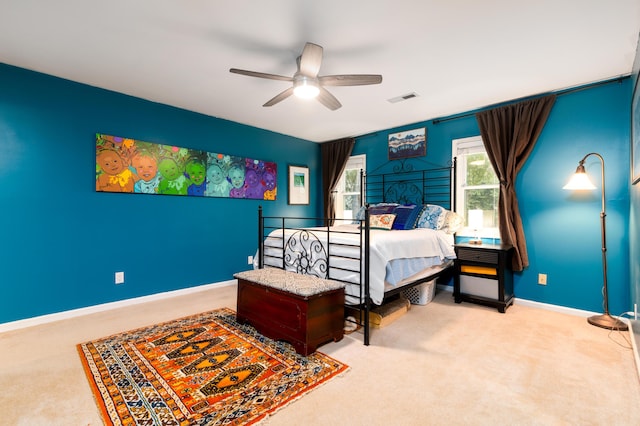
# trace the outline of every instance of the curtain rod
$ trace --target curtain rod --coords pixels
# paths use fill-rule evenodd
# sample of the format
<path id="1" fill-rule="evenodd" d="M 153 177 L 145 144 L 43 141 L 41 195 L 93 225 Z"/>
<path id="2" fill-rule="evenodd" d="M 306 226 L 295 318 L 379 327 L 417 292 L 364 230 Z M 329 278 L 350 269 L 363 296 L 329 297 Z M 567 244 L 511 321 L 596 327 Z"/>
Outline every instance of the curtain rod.
<path id="1" fill-rule="evenodd" d="M 550 92 L 529 96 L 507 101 L 494 104 L 476 109 L 475 112 L 469 112 L 444 118 L 437 118 L 432 120 L 433 125 L 438 124 L 443 122 L 450 121 L 475 115 L 478 112 L 513 103 L 533 99 L 539 97 L 551 95 L 553 94 L 557 96 L 572 93 L 591 88 L 616 82 L 621 83 L 626 79 L 630 78 L 630 74 L 625 76 L 621 76 L 607 80 L 592 83 L 581 86 Z"/>
<path id="2" fill-rule="evenodd" d="M 620 83 L 625 80 L 631 77 L 631 75 L 621 76 L 610 79 L 592 83 L 581 86 L 559 90 L 554 92 L 550 92 L 519 98 L 512 100 L 498 103 L 479 108 L 473 111 L 450 116 L 443 118 L 438 118 L 430 120 L 425 120 L 424 122 L 430 121 L 435 125 L 440 123 L 473 116 L 477 112 L 517 102 L 554 94 L 558 96 L 591 88 L 616 82 Z M 375 136 L 385 131 L 375 131 L 373 132 L 351 137 L 359 139 Z"/>

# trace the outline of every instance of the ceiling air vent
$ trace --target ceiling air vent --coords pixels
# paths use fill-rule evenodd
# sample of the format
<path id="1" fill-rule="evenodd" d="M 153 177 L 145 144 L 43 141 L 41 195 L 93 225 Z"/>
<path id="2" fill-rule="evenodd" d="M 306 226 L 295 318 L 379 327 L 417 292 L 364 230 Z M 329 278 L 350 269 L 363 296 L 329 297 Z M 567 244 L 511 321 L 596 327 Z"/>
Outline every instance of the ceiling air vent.
<path id="1" fill-rule="evenodd" d="M 388 102 L 392 103 L 396 103 L 399 102 L 418 97 L 419 96 L 416 92 L 412 92 L 410 93 L 389 99 L 388 98 Z"/>

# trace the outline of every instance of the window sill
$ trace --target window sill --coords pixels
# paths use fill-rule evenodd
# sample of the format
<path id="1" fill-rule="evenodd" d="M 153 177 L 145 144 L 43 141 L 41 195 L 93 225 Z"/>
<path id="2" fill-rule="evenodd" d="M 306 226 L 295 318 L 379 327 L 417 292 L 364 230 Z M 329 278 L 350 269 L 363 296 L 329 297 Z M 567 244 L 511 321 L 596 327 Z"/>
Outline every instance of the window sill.
<path id="1" fill-rule="evenodd" d="M 482 239 L 495 239 L 500 240 L 500 234 L 497 228 L 485 229 L 477 233 L 473 230 L 469 228 L 463 228 L 456 232 L 456 237 L 468 239 L 474 238 L 478 237 Z"/>

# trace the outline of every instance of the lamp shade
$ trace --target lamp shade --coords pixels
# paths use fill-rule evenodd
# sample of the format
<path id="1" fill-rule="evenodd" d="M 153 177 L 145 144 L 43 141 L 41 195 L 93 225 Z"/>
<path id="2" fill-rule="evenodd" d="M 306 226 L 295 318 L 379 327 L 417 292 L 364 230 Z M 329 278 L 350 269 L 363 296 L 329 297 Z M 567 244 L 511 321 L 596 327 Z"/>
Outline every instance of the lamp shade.
<path id="1" fill-rule="evenodd" d="M 469 210 L 468 213 L 468 227 L 473 229 L 476 230 L 481 229 L 483 226 L 483 210 L 477 209 L 473 209 L 475 210 Z"/>
<path id="2" fill-rule="evenodd" d="M 593 190 L 597 188 L 591 181 L 587 175 L 584 171 L 576 171 L 576 173 L 572 176 L 567 184 L 562 188 L 568 190 Z"/>

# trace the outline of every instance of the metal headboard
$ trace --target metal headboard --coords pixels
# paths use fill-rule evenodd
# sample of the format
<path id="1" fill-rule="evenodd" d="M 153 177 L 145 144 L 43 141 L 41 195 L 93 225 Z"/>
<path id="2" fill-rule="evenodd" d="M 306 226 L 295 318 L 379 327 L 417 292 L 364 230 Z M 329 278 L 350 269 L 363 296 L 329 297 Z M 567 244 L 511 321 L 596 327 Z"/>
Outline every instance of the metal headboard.
<path id="1" fill-rule="evenodd" d="M 452 211 L 456 210 L 456 198 L 455 194 L 456 186 L 456 159 L 454 158 L 450 165 L 420 169 L 416 169 L 415 165 L 405 160 L 393 161 L 392 171 L 383 173 L 363 173 L 362 181 L 365 200 L 365 205 L 388 202 L 403 204 L 436 204 Z M 388 163 L 373 171 L 379 170 Z"/>

